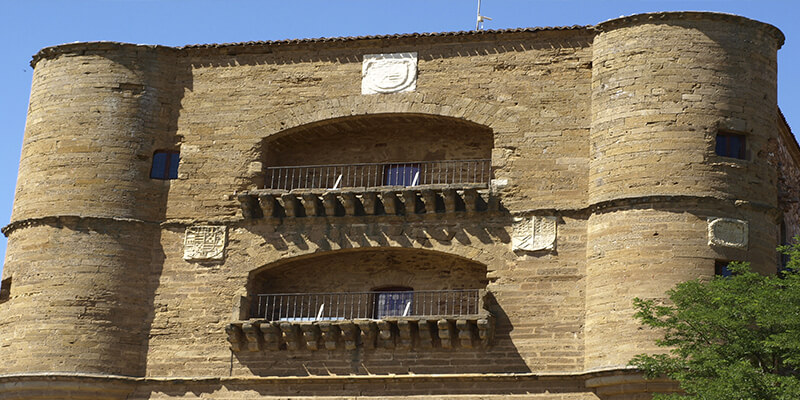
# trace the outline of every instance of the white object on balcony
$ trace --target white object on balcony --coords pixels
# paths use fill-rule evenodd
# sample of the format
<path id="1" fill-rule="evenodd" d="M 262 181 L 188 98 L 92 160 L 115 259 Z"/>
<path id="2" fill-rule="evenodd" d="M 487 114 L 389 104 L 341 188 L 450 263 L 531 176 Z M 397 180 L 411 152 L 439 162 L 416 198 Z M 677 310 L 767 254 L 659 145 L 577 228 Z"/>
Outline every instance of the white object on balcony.
<path id="1" fill-rule="evenodd" d="M 408 317 L 411 305 L 411 301 L 407 302 L 403 313 L 402 316 L 406 317 L 407 315 Z"/>
<path id="2" fill-rule="evenodd" d="M 336 190 L 339 189 L 339 186 L 341 183 L 343 175 L 341 174 L 340 174 L 337 179 L 332 189 L 332 190 Z"/>
<path id="3" fill-rule="evenodd" d="M 316 318 L 316 320 L 320 320 L 324 311 L 324 309 L 325 303 L 321 304 L 318 312 Z"/>
<path id="4" fill-rule="evenodd" d="M 417 170 L 414 176 L 414 177 L 410 186 L 417 186 L 419 182 L 419 180 L 420 172 L 418 171 Z"/>
<path id="5" fill-rule="evenodd" d="M 418 53 L 414 52 L 404 53 L 369 54 L 363 55 L 362 70 L 362 94 L 384 94 L 414 91 L 416 88 Z"/>

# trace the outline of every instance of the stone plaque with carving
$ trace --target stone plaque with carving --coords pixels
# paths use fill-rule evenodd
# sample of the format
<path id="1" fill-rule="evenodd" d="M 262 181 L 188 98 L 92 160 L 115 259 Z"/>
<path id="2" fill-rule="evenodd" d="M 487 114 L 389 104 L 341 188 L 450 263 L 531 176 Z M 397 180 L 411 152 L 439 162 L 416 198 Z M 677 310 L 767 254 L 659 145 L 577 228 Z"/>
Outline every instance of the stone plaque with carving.
<path id="1" fill-rule="evenodd" d="M 184 251 L 184 259 L 190 261 L 219 260 L 223 259 L 226 240 L 226 226 L 193 226 L 187 228 L 185 232 Z"/>
<path id="2" fill-rule="evenodd" d="M 746 249 L 748 245 L 748 222 L 742 220 L 727 218 L 708 218 L 708 244 L 729 247 Z"/>
<path id="3" fill-rule="evenodd" d="M 405 53 L 371 54 L 363 55 L 362 72 L 362 94 L 382 94 L 412 91 L 416 90 L 417 66 L 417 52 Z"/>
<path id="4" fill-rule="evenodd" d="M 512 246 L 512 250 L 534 251 L 555 249 L 556 241 L 556 233 L 557 219 L 553 216 L 534 216 L 532 217 L 523 217 L 515 218 L 515 223 L 513 227 Z"/>

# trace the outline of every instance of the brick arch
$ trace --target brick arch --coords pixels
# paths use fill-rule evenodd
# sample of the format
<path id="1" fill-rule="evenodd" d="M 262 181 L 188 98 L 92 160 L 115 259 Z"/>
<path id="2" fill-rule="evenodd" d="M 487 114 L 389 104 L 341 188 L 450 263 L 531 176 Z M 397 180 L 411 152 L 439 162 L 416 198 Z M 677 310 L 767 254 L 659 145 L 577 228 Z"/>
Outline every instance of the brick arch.
<path id="1" fill-rule="evenodd" d="M 253 300 L 257 299 L 259 294 L 276 295 L 295 293 L 306 293 L 313 294 L 366 292 L 382 287 L 406 287 L 418 291 L 484 290 L 487 285 L 487 265 L 461 256 L 433 250 L 397 247 L 375 247 L 330 251 L 282 259 L 252 271 L 248 278 L 247 290 Z"/>
<path id="2" fill-rule="evenodd" d="M 258 148 L 262 140 L 284 131 L 322 121 L 344 117 L 377 114 L 423 114 L 457 118 L 488 127 L 496 134 L 516 131 L 519 117 L 516 112 L 506 107 L 467 98 L 444 97 L 440 98 L 416 93 L 416 94 L 368 95 L 355 95 L 307 102 L 298 106 L 274 111 L 243 126 L 244 131 L 259 132 L 259 143 L 254 143 L 254 149 Z"/>
<path id="3" fill-rule="evenodd" d="M 250 270 L 248 279 L 252 279 L 252 276 L 274 268 L 285 266 L 287 264 L 312 259 L 323 258 L 328 256 L 346 253 L 392 251 L 405 251 L 430 254 L 442 257 L 457 259 L 466 262 L 480 264 L 486 266 L 491 262 L 491 259 L 484 259 L 483 255 L 491 254 L 481 250 L 474 245 L 464 246 L 456 246 L 452 245 L 442 246 L 437 246 L 433 249 L 429 248 L 413 243 L 412 246 L 367 246 L 343 248 L 343 247 L 322 251 L 318 249 L 309 249 L 304 252 L 300 252 L 288 257 L 280 257 L 269 260 L 263 264 Z M 465 257 L 463 253 L 467 252 L 474 253 L 477 248 L 479 250 L 474 258 Z"/>

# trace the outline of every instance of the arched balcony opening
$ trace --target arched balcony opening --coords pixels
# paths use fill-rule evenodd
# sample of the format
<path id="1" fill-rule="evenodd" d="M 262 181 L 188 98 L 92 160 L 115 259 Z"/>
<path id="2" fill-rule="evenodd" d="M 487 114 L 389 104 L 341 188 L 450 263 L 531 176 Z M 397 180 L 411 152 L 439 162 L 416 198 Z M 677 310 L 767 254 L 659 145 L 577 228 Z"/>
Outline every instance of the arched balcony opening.
<path id="1" fill-rule="evenodd" d="M 484 184 L 489 181 L 491 173 L 490 162 L 493 140 L 491 128 L 460 119 L 425 114 L 373 114 L 326 120 L 292 129 L 265 140 L 262 152 L 265 168 L 265 189 L 327 189 L 450 184 Z"/>
<path id="2" fill-rule="evenodd" d="M 493 133 L 491 128 L 462 119 L 435 115 L 387 113 L 336 118 L 303 125 L 265 138 L 261 149 L 263 170 L 258 181 L 261 188 L 237 193 L 245 219 L 326 216 L 403 215 L 463 212 L 472 213 L 494 209 L 494 204 L 489 201 L 488 187 L 492 177 L 491 156 L 493 145 Z"/>
<path id="3" fill-rule="evenodd" d="M 355 319 L 379 319 L 386 316 L 478 314 L 480 291 L 486 287 L 486 266 L 468 259 L 437 252 L 412 249 L 381 249 L 337 251 L 284 262 L 272 267 L 267 267 L 252 275 L 250 293 L 252 301 L 251 317 L 273 320 Z"/>
<path id="4" fill-rule="evenodd" d="M 485 306 L 487 278 L 485 265 L 458 256 L 427 250 L 396 248 L 375 248 L 371 249 L 343 250 L 295 258 L 267 265 L 251 273 L 248 288 L 250 303 L 250 319 L 229 325 L 229 339 L 235 350 L 252 345 L 253 349 L 296 350 L 301 349 L 316 350 L 322 346 L 332 349 L 342 346 L 348 350 L 362 345 L 367 348 L 379 346 L 395 348 L 470 347 L 488 345 L 493 333 L 493 319 Z M 255 332 L 252 340 L 246 340 L 247 332 Z"/>

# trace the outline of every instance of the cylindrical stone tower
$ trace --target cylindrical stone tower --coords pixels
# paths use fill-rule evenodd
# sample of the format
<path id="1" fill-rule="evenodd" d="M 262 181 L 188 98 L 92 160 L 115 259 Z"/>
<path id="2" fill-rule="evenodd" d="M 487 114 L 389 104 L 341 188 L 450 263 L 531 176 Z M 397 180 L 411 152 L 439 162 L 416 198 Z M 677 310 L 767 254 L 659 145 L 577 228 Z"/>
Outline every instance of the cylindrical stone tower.
<path id="1" fill-rule="evenodd" d="M 592 121 L 590 137 L 589 199 L 592 212 L 587 229 L 586 369 L 590 370 L 625 366 L 634 354 L 655 350 L 651 333 L 641 329 L 633 316 L 632 298 L 658 298 L 678 282 L 713 274 L 716 261 L 747 260 L 762 268 L 774 266 L 777 232 L 774 221 L 777 202 L 777 169 L 769 162 L 768 141 L 776 137 L 776 53 L 784 39 L 775 27 L 737 16 L 710 13 L 682 12 L 637 15 L 600 23 L 593 47 L 592 98 Z M 710 243 L 709 222 L 717 217 L 746 222 L 744 242 L 729 246 Z M 744 159 L 720 156 L 714 152 L 718 132 L 731 132 L 746 139 Z"/>
<path id="2" fill-rule="evenodd" d="M 170 128 L 170 93 L 175 76 L 170 70 L 171 49 L 109 43 L 84 43 L 44 49 L 34 58 L 35 69 L 12 219 L 5 231 L 9 238 L 4 275 L 12 280 L 9 299 L 0 306 L 0 351 L 4 373 L 57 372 L 142 375 L 154 292 L 154 257 L 158 257 L 157 247 L 168 182 L 149 179 L 152 152 L 159 147 L 175 145 Z"/>

